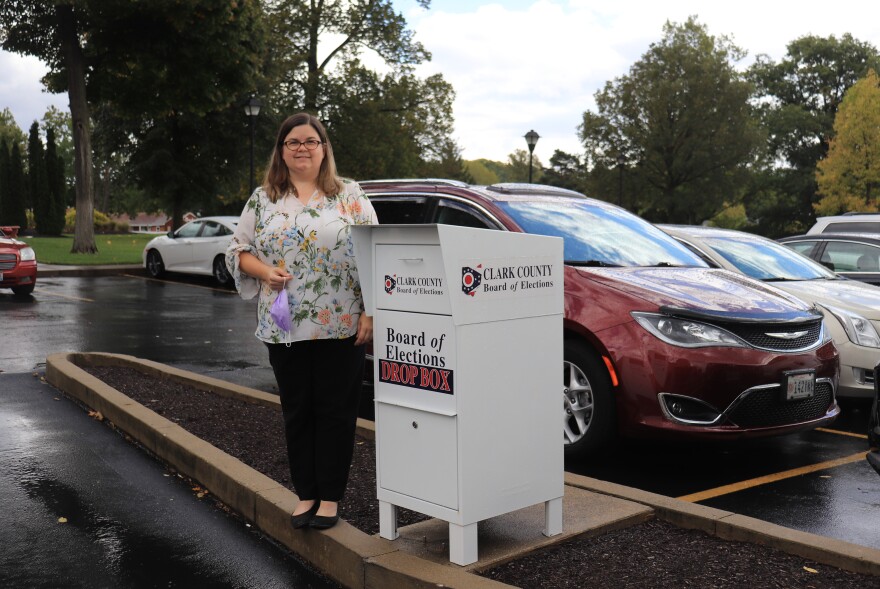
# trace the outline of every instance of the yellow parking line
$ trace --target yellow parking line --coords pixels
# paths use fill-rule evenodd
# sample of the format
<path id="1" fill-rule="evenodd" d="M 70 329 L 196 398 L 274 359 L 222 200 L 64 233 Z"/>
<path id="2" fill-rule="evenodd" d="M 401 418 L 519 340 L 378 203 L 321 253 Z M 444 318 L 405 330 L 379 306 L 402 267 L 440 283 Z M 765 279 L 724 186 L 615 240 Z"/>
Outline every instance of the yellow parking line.
<path id="1" fill-rule="evenodd" d="M 756 478 L 696 493 L 678 497 L 678 499 L 694 503 L 758 486 L 814 472 L 833 468 L 865 459 L 866 452 L 861 452 L 850 456 L 811 465 Z"/>
<path id="2" fill-rule="evenodd" d="M 41 295 L 79 301 L 86 302 L 95 302 L 93 299 L 64 295 L 43 290 L 39 288 L 35 288 L 35 292 Z"/>
<path id="3" fill-rule="evenodd" d="M 853 437 L 861 439 L 867 439 L 868 436 L 865 434 L 860 434 L 856 433 L 830 429 L 824 428 L 816 428 L 815 431 L 818 431 L 840 435 Z"/>
<path id="4" fill-rule="evenodd" d="M 190 284 L 182 282 L 163 280 L 154 278 L 127 274 L 123 274 L 124 277 L 137 278 L 144 280 L 153 281 L 168 284 L 173 284 L 205 289 L 228 294 L 237 294 L 237 291 L 221 288 L 216 288 L 200 285 Z"/>

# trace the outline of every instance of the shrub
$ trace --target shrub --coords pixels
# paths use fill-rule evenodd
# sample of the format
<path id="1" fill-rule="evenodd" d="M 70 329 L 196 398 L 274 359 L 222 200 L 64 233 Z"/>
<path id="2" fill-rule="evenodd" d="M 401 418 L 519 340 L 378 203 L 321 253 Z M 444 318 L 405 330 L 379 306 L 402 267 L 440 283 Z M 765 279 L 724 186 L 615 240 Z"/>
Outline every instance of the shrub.
<path id="1" fill-rule="evenodd" d="M 107 234 L 112 233 L 129 233 L 129 226 L 127 223 L 117 223 L 112 220 L 105 214 L 99 211 L 95 210 L 93 214 L 95 233 Z M 69 234 L 75 232 L 75 224 L 76 212 L 75 208 L 68 208 L 65 215 L 65 223 L 64 232 Z"/>

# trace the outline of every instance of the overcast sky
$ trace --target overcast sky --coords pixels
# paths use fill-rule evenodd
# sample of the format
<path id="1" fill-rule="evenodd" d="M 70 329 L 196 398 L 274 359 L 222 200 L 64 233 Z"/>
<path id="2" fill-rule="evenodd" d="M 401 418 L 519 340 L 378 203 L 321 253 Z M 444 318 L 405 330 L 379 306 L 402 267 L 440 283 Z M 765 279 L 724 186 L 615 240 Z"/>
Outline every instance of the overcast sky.
<path id="1" fill-rule="evenodd" d="M 721 2 L 689 0 L 599 2 L 594 0 L 432 0 L 431 10 L 421 9 L 415 0 L 393 0 L 419 39 L 434 59 L 418 69 L 421 76 L 440 72 L 456 91 L 454 135 L 467 159 L 487 158 L 504 161 L 513 150 L 527 148 L 523 135 L 532 128 L 541 136 L 534 154 L 546 164 L 555 149 L 576 153 L 580 151 L 576 133 L 584 111 L 594 109 L 594 94 L 609 81 L 628 72 L 630 66 L 646 52 L 650 44 L 661 39 L 664 22 L 682 23 L 694 14 L 713 36 L 726 35 L 749 54 L 740 67 L 748 66 L 756 54 L 767 54 L 776 61 L 784 57 L 786 44 L 804 35 L 837 36 L 850 33 L 857 39 L 880 48 L 880 5 L 872 1 L 824 3 L 809 1 L 796 4 L 777 0 Z M 52 104 L 66 110 L 67 96 L 45 94 L 38 79 L 46 72 L 40 61 L 0 52 L 0 110 L 9 107 L 24 132 Z"/>

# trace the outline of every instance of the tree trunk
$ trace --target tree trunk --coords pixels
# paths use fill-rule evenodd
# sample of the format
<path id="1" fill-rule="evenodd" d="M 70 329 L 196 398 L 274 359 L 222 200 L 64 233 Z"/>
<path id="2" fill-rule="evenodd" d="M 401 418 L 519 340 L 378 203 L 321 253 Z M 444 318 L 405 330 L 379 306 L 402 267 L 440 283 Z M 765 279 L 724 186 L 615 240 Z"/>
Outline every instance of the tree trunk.
<path id="1" fill-rule="evenodd" d="M 313 2 L 310 13 L 308 50 L 307 61 L 308 73 L 305 87 L 304 98 L 304 111 L 305 111 L 317 116 L 317 109 L 320 71 L 318 65 L 318 56 L 317 58 L 321 14 L 320 8 L 315 6 Z"/>
<path id="2" fill-rule="evenodd" d="M 65 66 L 68 73 L 68 91 L 72 121 L 76 202 L 76 214 L 74 240 L 71 253 L 98 253 L 94 236 L 94 226 L 92 185 L 92 164 L 90 138 L 90 122 L 85 90 L 85 64 L 76 28 L 76 18 L 72 4 L 57 4 L 55 9 L 58 20 Z"/>

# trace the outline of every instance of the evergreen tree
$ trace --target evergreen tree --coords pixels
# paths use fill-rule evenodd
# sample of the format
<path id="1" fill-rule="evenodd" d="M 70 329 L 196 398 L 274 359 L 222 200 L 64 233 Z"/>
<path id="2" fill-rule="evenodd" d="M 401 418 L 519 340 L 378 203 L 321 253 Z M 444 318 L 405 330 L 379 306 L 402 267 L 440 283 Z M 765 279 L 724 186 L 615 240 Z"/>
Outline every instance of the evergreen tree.
<path id="1" fill-rule="evenodd" d="M 27 230 L 26 197 L 26 186 L 24 168 L 22 155 L 19 144 L 13 144 L 10 156 L 9 176 L 7 196 L 8 224 L 19 226 L 21 231 Z"/>
<path id="2" fill-rule="evenodd" d="M 13 215 L 9 209 L 11 202 L 9 194 L 10 158 L 9 147 L 5 137 L 0 136 L 0 225 L 10 224 Z"/>
<path id="3" fill-rule="evenodd" d="M 49 203 L 45 225 L 40 231 L 48 235 L 60 236 L 64 229 L 66 208 L 66 190 L 65 167 L 64 159 L 59 155 L 56 143 L 55 129 L 49 125 L 46 129 L 46 163 Z"/>
<path id="4" fill-rule="evenodd" d="M 39 134 L 39 124 L 35 121 L 30 128 L 28 142 L 28 171 L 29 199 L 33 212 L 35 225 L 37 233 L 44 233 L 50 206 L 50 202 L 44 147 Z"/>

